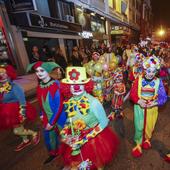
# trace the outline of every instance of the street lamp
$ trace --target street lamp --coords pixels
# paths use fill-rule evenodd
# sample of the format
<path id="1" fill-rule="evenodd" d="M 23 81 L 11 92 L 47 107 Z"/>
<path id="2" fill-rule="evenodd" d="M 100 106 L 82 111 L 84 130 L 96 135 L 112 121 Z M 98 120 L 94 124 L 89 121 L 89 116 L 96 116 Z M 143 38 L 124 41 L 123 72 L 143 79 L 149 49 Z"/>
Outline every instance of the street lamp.
<path id="1" fill-rule="evenodd" d="M 160 36 L 164 36 L 165 34 L 165 30 L 164 30 L 161 28 L 158 33 Z"/>
<path id="2" fill-rule="evenodd" d="M 157 32 L 159 37 L 161 38 L 159 39 L 163 41 L 165 37 L 166 32 L 165 31 L 162 27 L 161 25 L 161 28 L 157 31 L 159 32 Z"/>

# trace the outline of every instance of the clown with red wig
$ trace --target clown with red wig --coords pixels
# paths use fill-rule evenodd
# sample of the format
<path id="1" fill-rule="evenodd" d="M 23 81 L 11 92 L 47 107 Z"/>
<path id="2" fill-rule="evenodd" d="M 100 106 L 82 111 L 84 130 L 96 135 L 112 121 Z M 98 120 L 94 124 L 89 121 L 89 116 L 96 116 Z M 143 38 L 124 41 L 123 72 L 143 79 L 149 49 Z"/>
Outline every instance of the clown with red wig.
<path id="1" fill-rule="evenodd" d="M 88 93 L 92 90 L 92 84 L 89 78 L 87 78 L 85 68 L 83 67 L 68 67 L 66 73 L 66 78 L 62 80 L 63 85 L 63 89 L 65 89 L 64 86 L 69 87 L 72 97 L 66 101 L 64 103 L 65 110 L 67 114 L 67 120 L 65 126 L 61 132 L 64 147 L 63 157 L 65 166 L 72 168 L 81 169 L 103 169 L 105 165 L 112 161 L 113 157 L 117 154 L 118 146 L 119 142 L 117 137 L 114 133 L 108 126 L 109 121 L 107 117 L 103 107 L 99 100 Z"/>
<path id="2" fill-rule="evenodd" d="M 36 111 L 30 104 L 26 102 L 24 92 L 22 88 L 17 84 L 12 81 L 16 79 L 17 75 L 15 70 L 12 66 L 8 65 L 1 65 L 0 68 L 0 130 L 3 130 L 12 128 L 15 135 L 19 136 L 22 138 L 22 142 L 15 148 L 15 151 L 19 151 L 23 149 L 31 144 L 35 145 L 39 143 L 40 137 L 40 136 L 39 132 L 36 132 L 29 129 L 24 129 L 24 124 L 25 120 L 33 121 L 36 117 Z M 32 139 L 29 138 L 32 137 Z"/>

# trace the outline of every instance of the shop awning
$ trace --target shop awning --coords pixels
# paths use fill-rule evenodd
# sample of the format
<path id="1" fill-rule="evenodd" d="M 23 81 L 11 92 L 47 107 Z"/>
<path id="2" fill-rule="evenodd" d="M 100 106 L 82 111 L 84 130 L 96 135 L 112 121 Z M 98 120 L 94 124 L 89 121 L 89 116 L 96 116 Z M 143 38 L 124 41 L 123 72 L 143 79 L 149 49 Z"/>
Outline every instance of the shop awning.
<path id="1" fill-rule="evenodd" d="M 82 39 L 82 37 L 78 35 L 74 35 L 60 34 L 52 33 L 38 32 L 31 31 L 25 30 L 22 29 L 22 31 L 26 32 L 28 37 L 34 37 L 49 38 L 56 38 L 71 39 Z"/>

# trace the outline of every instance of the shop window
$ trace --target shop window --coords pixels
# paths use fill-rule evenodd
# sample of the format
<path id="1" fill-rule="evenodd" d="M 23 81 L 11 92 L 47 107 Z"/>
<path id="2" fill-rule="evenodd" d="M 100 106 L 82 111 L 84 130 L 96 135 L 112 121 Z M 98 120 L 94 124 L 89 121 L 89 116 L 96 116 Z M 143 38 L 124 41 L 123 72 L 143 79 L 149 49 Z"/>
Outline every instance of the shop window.
<path id="1" fill-rule="evenodd" d="M 58 8 L 60 15 L 60 19 L 64 20 L 68 22 L 73 22 L 74 24 L 74 17 L 72 16 L 71 5 L 68 3 L 62 1 L 58 1 Z"/>
<path id="2" fill-rule="evenodd" d="M 105 33 L 105 21 L 100 19 L 97 17 L 91 17 L 91 28 L 93 32 L 96 32 Z"/>
<path id="3" fill-rule="evenodd" d="M 32 58 L 32 50 L 33 46 L 37 46 L 39 55 L 41 56 L 42 54 L 42 50 L 43 46 L 44 46 L 48 47 L 49 51 L 48 52 L 48 56 L 49 60 L 53 58 L 54 56 L 55 51 L 53 50 L 59 48 L 59 44 L 58 39 L 53 38 L 52 40 L 52 38 L 48 38 L 34 37 L 28 37 L 24 36 L 23 31 L 22 33 L 24 38 L 23 38 L 27 52 L 30 62 L 31 62 Z"/>
<path id="4" fill-rule="evenodd" d="M 39 1 L 41 0 L 36 0 L 36 4 L 37 8 L 39 14 L 47 16 L 50 16 L 50 13 L 48 4 L 48 0 L 43 0 Z"/>

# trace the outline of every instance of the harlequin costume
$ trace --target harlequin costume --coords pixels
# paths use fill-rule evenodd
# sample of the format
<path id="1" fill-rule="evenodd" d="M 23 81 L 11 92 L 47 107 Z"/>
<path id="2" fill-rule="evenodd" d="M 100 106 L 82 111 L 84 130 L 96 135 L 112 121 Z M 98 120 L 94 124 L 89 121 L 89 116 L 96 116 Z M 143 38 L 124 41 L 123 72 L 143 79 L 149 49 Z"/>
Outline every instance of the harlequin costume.
<path id="1" fill-rule="evenodd" d="M 91 166 L 87 168 L 94 169 L 98 169 L 103 167 L 110 162 L 117 152 L 119 143 L 118 139 L 112 130 L 108 126 L 109 121 L 103 108 L 103 107 L 99 101 L 85 91 L 80 89 L 90 81 L 86 76 L 85 68 L 81 67 L 67 67 L 66 78 L 61 81 L 66 84 L 70 84 L 71 89 L 74 88 L 75 92 L 79 89 L 82 94 L 74 95 L 68 101 L 64 102 L 65 110 L 68 116 L 66 124 L 64 128 L 61 132 L 63 141 L 67 144 L 64 146 L 65 150 L 63 154 L 64 164 L 66 165 L 80 167 L 82 166 L 82 162 L 86 162 L 86 166 L 87 165 Z"/>
<path id="2" fill-rule="evenodd" d="M 157 120 L 158 114 L 158 106 L 162 105 L 166 102 L 167 98 L 167 96 L 162 82 L 159 77 L 158 79 L 156 76 L 149 80 L 145 77 L 148 77 L 147 74 L 149 75 L 150 73 L 150 69 L 157 70 L 160 68 L 160 64 L 159 59 L 154 56 L 150 57 L 149 57 L 144 60 L 143 65 L 145 71 L 149 71 L 145 76 L 139 76 L 134 82 L 131 89 L 130 96 L 131 99 L 134 103 L 134 117 L 135 131 L 135 135 L 134 140 L 136 144 L 132 151 L 132 155 L 135 157 L 138 157 L 142 155 L 142 148 L 144 149 L 148 149 L 152 146 L 150 142 L 155 125 Z"/>
<path id="3" fill-rule="evenodd" d="M 30 104 L 26 102 L 24 92 L 22 88 L 17 84 L 12 81 L 17 78 L 16 77 L 16 72 L 14 68 L 12 66 L 8 65 L 1 65 L 0 68 L 0 130 L 10 129 L 12 128 L 15 135 L 17 135 L 21 137 L 22 138 L 22 142 L 16 147 L 15 151 L 19 151 L 21 150 L 32 143 L 35 145 L 39 143 L 40 137 L 40 136 L 39 132 L 36 132 L 29 129 L 25 129 L 24 126 L 24 120 L 32 121 L 35 120 L 36 116 L 36 111 Z M 31 136 L 32 140 L 29 139 L 29 136 Z"/>
<path id="4" fill-rule="evenodd" d="M 62 129 L 65 123 L 66 119 L 66 115 L 64 111 L 63 110 L 63 99 L 62 95 L 60 91 L 60 82 L 51 78 L 50 78 L 48 82 L 45 83 L 41 80 L 37 88 L 37 96 L 40 107 L 41 108 L 40 117 L 42 121 L 44 129 L 43 132 L 45 144 L 47 149 L 49 153 L 49 158 L 43 163 L 48 163 L 55 158 L 58 154 L 58 152 L 60 141 L 59 131 Z M 40 67 L 48 73 L 49 73 L 55 68 L 60 67 L 59 65 L 53 62 L 35 62 L 37 63 L 30 64 L 28 68 L 28 71 L 32 69 L 36 71 L 38 71 L 36 69 Z M 53 126 L 52 127 L 52 129 L 48 130 L 46 129 L 47 125 Z"/>
<path id="5" fill-rule="evenodd" d="M 118 116 L 119 117 L 122 111 L 122 108 L 124 100 L 124 96 L 126 92 L 125 84 L 123 82 L 123 75 L 122 70 L 121 68 L 117 68 L 114 73 L 113 76 L 113 91 L 112 106 L 113 115 L 116 116 Z"/>

